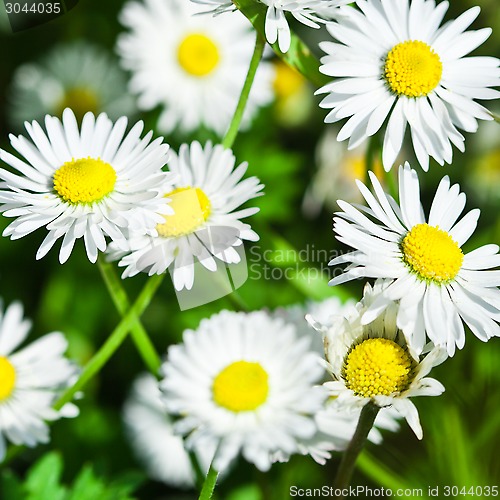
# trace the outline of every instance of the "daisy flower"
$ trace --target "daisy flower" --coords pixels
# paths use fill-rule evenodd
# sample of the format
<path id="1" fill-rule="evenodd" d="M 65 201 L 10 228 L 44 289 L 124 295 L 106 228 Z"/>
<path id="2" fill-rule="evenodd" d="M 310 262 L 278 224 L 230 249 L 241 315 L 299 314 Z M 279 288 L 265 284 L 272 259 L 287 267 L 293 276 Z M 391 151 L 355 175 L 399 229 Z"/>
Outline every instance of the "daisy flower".
<path id="1" fill-rule="evenodd" d="M 341 406 L 333 398 L 325 401 L 314 417 L 317 428 L 317 432 L 311 437 L 299 441 L 298 450 L 303 455 L 309 455 L 317 462 L 323 465 L 331 456 L 331 451 L 343 451 L 348 445 L 354 434 L 360 414 L 360 409 L 347 409 Z M 305 315 L 312 317 L 325 328 L 333 327 L 340 318 L 347 316 L 357 303 L 350 299 L 345 302 L 336 297 L 331 297 L 322 301 L 310 301 L 305 304 L 298 304 L 278 309 L 273 312 L 274 317 L 281 318 L 287 323 L 293 324 L 296 328 L 298 337 L 310 339 L 312 349 L 323 358 L 324 352 L 323 338 L 306 322 Z M 374 426 L 367 437 L 372 442 L 379 445 L 382 441 L 382 435 L 379 429 L 394 431 L 400 430 L 397 420 L 400 415 L 391 408 L 384 408 L 377 416 Z M 289 455 L 281 453 L 275 457 L 280 461 L 285 461 L 289 460 Z"/>
<path id="2" fill-rule="evenodd" d="M 178 156 L 172 152 L 169 162 L 170 171 L 175 175 L 174 185 L 164 185 L 165 205 L 170 199 L 170 206 L 174 211 L 174 215 L 166 215 L 156 227 L 157 235 L 147 235 L 131 232 L 128 243 L 128 251 L 124 252 L 112 244 L 110 259 L 120 259 L 119 266 L 125 267 L 123 279 L 145 271 L 150 275 L 163 273 L 171 266 L 174 285 L 177 290 L 193 288 L 195 262 L 199 262 L 206 269 L 213 272 L 217 271 L 217 261 L 229 264 L 241 262 L 237 250 L 242 244 L 242 240 L 256 241 L 260 238 L 249 226 L 239 220 L 259 212 L 257 208 L 247 208 L 234 212 L 238 207 L 254 197 L 260 196 L 263 186 L 255 176 L 241 180 L 248 166 L 244 162 L 235 169 L 235 158 L 232 152 L 219 145 L 214 146 L 209 142 L 203 147 L 197 142 L 181 145 Z"/>
<path id="3" fill-rule="evenodd" d="M 75 115 L 69 108 L 63 112 L 62 123 L 57 117 L 45 116 L 46 133 L 36 121 L 24 123 L 31 141 L 23 136 L 10 136 L 11 145 L 24 159 L 0 149 L 0 159 L 20 174 L 0 169 L 0 180 L 6 181 L 0 187 L 0 211 L 7 217 L 17 218 L 2 233 L 16 240 L 44 226 L 49 230 L 36 255 L 37 260 L 45 256 L 59 238 L 63 238 L 58 260 L 63 263 L 69 258 L 76 240 L 83 237 L 89 261 L 96 262 L 98 250 L 106 250 L 106 235 L 121 246 L 125 245 L 125 228 L 132 227 L 154 232 L 154 226 L 163 219 L 157 212 L 172 213 L 165 201 L 159 197 L 158 184 L 168 180 L 168 174 L 161 171 L 167 160 L 168 145 L 162 143 L 162 137 L 151 142 L 152 131 L 141 140 L 143 123 L 139 121 L 125 137 L 127 118 L 122 117 L 114 125 L 103 112 L 96 119 L 92 113 L 86 113 L 79 131 Z"/>
<path id="4" fill-rule="evenodd" d="M 331 326 L 325 326 L 308 317 L 313 327 L 323 332 L 327 368 L 334 380 L 323 385 L 341 408 L 358 410 L 370 402 L 381 408 L 392 406 L 406 420 L 418 438 L 422 439 L 423 434 L 416 408 L 409 398 L 417 396 L 438 396 L 445 390 L 442 384 L 434 379 L 425 377 L 433 367 L 443 362 L 446 358 L 446 350 L 436 346 L 421 360 L 407 343 L 404 336 L 397 326 L 396 320 L 399 306 L 396 302 L 391 302 L 380 315 L 367 325 L 361 320 L 367 310 L 387 287 L 388 281 L 378 280 L 373 287 L 366 285 L 363 298 L 346 318 L 341 319 Z"/>
<path id="5" fill-rule="evenodd" d="M 267 8 L 265 24 L 265 33 L 267 41 L 271 44 L 278 42 L 279 49 L 283 53 L 288 52 L 291 44 L 291 33 L 285 13 L 289 12 L 296 20 L 305 25 L 312 28 L 320 29 L 320 24 L 330 20 L 335 13 L 334 9 L 339 6 L 350 3 L 350 0 L 260 0 Z M 193 2 L 210 6 L 214 8 L 208 12 L 219 14 L 235 9 L 234 4 L 226 0 L 192 0 Z"/>
<path id="6" fill-rule="evenodd" d="M 465 31 L 478 15 L 481 8 L 473 7 L 456 19 L 439 27 L 449 3 L 441 2 L 436 6 L 434 0 L 371 0 L 357 0 L 356 4 L 362 12 L 351 6 L 341 6 L 337 20 L 326 27 L 336 42 L 320 42 L 321 49 L 328 54 L 322 58 L 321 72 L 337 79 L 321 88 L 318 93 L 327 95 L 319 106 L 331 110 L 324 120 L 329 124 L 350 117 L 338 134 L 339 142 L 349 138 L 349 148 L 353 148 L 380 130 L 387 118 L 383 149 L 383 163 L 386 170 L 390 170 L 402 146 L 406 129 L 408 124 L 417 159 L 424 170 L 429 168 L 429 156 L 442 165 L 452 161 L 452 144 L 464 152 L 464 136 L 458 131 L 475 132 L 478 127 L 477 119 L 492 120 L 491 113 L 473 99 L 494 99 L 500 96 L 497 90 L 489 88 L 500 85 L 499 60 L 493 57 L 464 57 L 484 42 L 492 32 L 489 28 L 473 31 Z"/>
<path id="7" fill-rule="evenodd" d="M 342 201 L 338 202 L 342 210 L 334 219 L 334 227 L 338 240 L 357 250 L 331 260 L 330 265 L 349 262 L 345 272 L 331 280 L 330 284 L 334 285 L 360 277 L 384 277 L 393 280 L 363 315 L 363 324 L 369 323 L 394 300 L 401 300 L 397 316 L 397 326 L 405 333 L 408 342 L 419 354 L 424 347 L 426 334 L 435 345 L 446 346 L 450 357 L 454 354 L 456 345 L 460 350 L 466 341 L 462 319 L 480 340 L 485 341 L 494 336 L 500 336 L 500 311 L 499 270 L 490 270 L 500 265 L 499 246 L 486 245 L 464 255 L 461 248 L 474 232 L 480 212 L 476 208 L 457 221 L 465 207 L 466 197 L 457 184 L 451 186 L 448 176 L 443 177 L 438 187 L 427 219 L 420 201 L 418 175 L 407 164 L 399 169 L 399 205 L 385 193 L 376 177 L 370 172 L 375 196 L 358 180 L 358 186 L 369 207 L 355 207 Z"/>
<path id="8" fill-rule="evenodd" d="M 215 18 L 195 15 L 196 6 L 187 0 L 145 0 L 144 3 L 130 2 L 126 4 L 120 16 L 121 23 L 131 31 L 120 36 L 117 47 L 124 67 L 133 73 L 129 89 L 138 96 L 138 104 L 141 109 L 148 110 L 160 105 L 164 108 L 159 118 L 158 127 L 165 132 L 179 130 L 185 134 L 204 126 L 222 135 L 228 126 L 237 104 L 246 76 L 254 48 L 255 36 L 248 21 L 237 13 Z M 259 67 L 249 99 L 243 123 L 248 124 L 258 108 L 272 102 L 272 67 L 264 61 Z"/>
<path id="9" fill-rule="evenodd" d="M 27 119 L 41 120 L 47 114 L 61 117 L 64 108 L 71 108 L 80 121 L 86 112 L 106 112 L 111 119 L 117 119 L 121 116 L 132 114 L 135 110 L 134 100 L 127 92 L 127 79 L 115 60 L 111 58 L 105 50 L 82 41 L 56 46 L 39 63 L 30 63 L 20 66 L 14 73 L 8 101 L 8 109 L 11 121 L 16 126 L 22 124 Z"/>
<path id="10" fill-rule="evenodd" d="M 47 443 L 49 439 L 49 429 L 45 422 L 56 420 L 60 417 L 75 417 L 79 410 L 71 403 L 65 405 L 59 412 L 54 410 L 52 406 L 62 391 L 70 385 L 77 372 L 76 366 L 62 356 L 68 346 L 65 337 L 60 332 L 53 332 L 42 337 L 16 352 L 13 352 L 27 337 L 31 324 L 29 320 L 23 319 L 23 308 L 19 302 L 14 302 L 4 311 L 0 306 L 0 461 L 4 460 L 6 449 L 6 439 L 15 445 L 25 445 L 33 448 L 37 443 Z"/>
<path id="11" fill-rule="evenodd" d="M 186 448 L 205 447 L 216 450 L 213 465 L 216 470 L 224 471 L 240 452 L 246 460 L 253 463 L 262 471 L 269 470 L 274 455 L 298 452 L 298 441 L 315 435 L 314 415 L 325 399 L 325 394 L 321 387 L 314 387 L 324 374 L 318 354 L 309 349 L 309 339 L 297 337 L 294 326 L 263 312 L 241 313 L 224 311 L 202 321 L 197 331 L 187 330 L 183 336 L 184 344 L 170 347 L 163 369 L 165 378 L 160 384 L 167 410 L 180 418 L 174 425 L 175 430 L 186 437 Z"/>
<path id="12" fill-rule="evenodd" d="M 164 406 L 156 378 L 149 374 L 143 374 L 136 379 L 133 385 L 131 393 L 124 406 L 123 417 L 131 444 L 136 453 L 144 464 L 151 478 L 175 487 L 188 488 L 195 486 L 195 474 L 188 454 L 184 447 L 182 437 L 173 434 L 173 423 Z M 196 455 L 203 470 L 208 470 L 212 456 L 207 454 L 207 450 L 197 450 Z"/>

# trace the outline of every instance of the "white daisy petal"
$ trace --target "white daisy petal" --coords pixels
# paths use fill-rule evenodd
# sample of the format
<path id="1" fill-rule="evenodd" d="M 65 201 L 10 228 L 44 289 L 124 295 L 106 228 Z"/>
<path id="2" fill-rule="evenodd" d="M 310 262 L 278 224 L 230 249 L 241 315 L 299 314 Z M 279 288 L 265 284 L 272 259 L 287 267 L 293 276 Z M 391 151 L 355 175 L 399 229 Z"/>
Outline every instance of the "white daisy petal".
<path id="1" fill-rule="evenodd" d="M 195 282 L 195 269 L 199 263 L 209 272 L 218 272 L 222 262 L 232 265 L 241 261 L 240 256 L 236 249 L 246 240 L 257 241 L 258 237 L 242 219 L 256 213 L 257 208 L 234 211 L 252 198 L 262 195 L 263 186 L 255 176 L 241 180 L 247 166 L 243 164 L 235 168 L 235 158 L 232 152 L 219 145 L 213 145 L 209 142 L 203 147 L 196 142 L 181 145 L 178 155 L 172 153 L 169 163 L 174 179 L 173 185 L 169 182 L 159 186 L 164 204 L 169 204 L 172 212 L 159 211 L 155 232 L 129 230 L 128 249 L 123 251 L 114 242 L 110 246 L 110 255 L 113 260 L 120 260 L 119 266 L 126 268 L 122 277 L 133 276 L 143 271 L 150 275 L 164 273 L 168 267 L 172 270 L 175 288 L 179 290 L 192 288 Z"/>
<path id="2" fill-rule="evenodd" d="M 162 105 L 157 127 L 163 132 L 191 133 L 204 126 L 220 135 L 226 131 L 237 104 L 245 80 L 255 43 L 255 37 L 247 20 L 238 11 L 218 16 L 199 16 L 199 7 L 187 0 L 147 0 L 126 2 L 120 15 L 120 21 L 129 30 L 118 37 L 117 48 L 122 66 L 133 73 L 129 91 L 138 95 L 138 106 L 146 111 Z M 272 82 L 274 77 L 273 66 L 264 60 L 259 66 L 243 118 L 243 127 L 248 126 L 260 107 L 269 104 L 273 98 Z M 287 33 L 280 29 L 279 20 L 273 19 L 277 24 L 272 25 L 276 37 L 280 33 L 280 44 L 287 44 Z"/>
<path id="3" fill-rule="evenodd" d="M 117 241 L 123 241 L 128 227 L 144 226 L 144 234 L 153 229 L 158 219 L 157 211 L 164 205 L 159 193 L 158 183 L 167 182 L 169 176 L 161 170 L 167 160 L 168 145 L 153 143 L 146 147 L 152 136 L 144 142 L 141 150 L 131 155 L 132 146 L 137 146 L 142 123 L 134 128 L 122 143 L 127 119 L 122 117 L 114 126 L 104 113 L 96 118 L 90 113 L 86 113 L 80 133 L 75 116 L 69 108 L 63 112 L 63 123 L 54 117 L 46 116 L 47 135 L 36 122 L 26 126 L 36 144 L 31 143 L 25 139 L 12 137 L 13 144 L 32 166 L 11 155 L 0 153 L 1 159 L 21 175 L 16 174 L 0 169 L 0 177 L 5 183 L 0 205 L 0 210 L 7 217 L 16 217 L 4 233 L 14 239 L 20 238 L 45 225 L 49 232 L 37 253 L 37 259 L 43 257 L 60 237 L 64 238 L 59 255 L 61 264 L 67 261 L 77 240 L 84 237 L 89 261 L 96 262 L 97 250 L 105 251 L 106 243 L 103 233 Z M 42 162 L 39 156 L 50 149 L 50 153 Z M 121 160 L 115 163 L 115 157 Z"/>
<path id="4" fill-rule="evenodd" d="M 302 453 L 307 440 L 313 437 L 318 429 L 313 416 L 323 407 L 327 393 L 315 386 L 325 373 L 318 362 L 318 354 L 310 350 L 307 339 L 299 339 L 294 325 L 269 316 L 266 312 L 239 313 L 224 311 L 202 321 L 197 331 L 185 331 L 183 345 L 170 347 L 163 369 L 164 378 L 160 384 L 166 409 L 180 418 L 175 428 L 183 435 L 189 435 L 185 445 L 195 451 L 203 447 L 216 451 L 213 464 L 224 471 L 239 453 L 262 470 L 268 470 L 272 462 L 279 457 L 285 461 L 293 453 Z"/>
<path id="5" fill-rule="evenodd" d="M 426 337 L 436 345 L 445 346 L 452 357 L 456 348 L 461 349 L 465 343 L 465 333 L 461 318 L 482 341 L 500 335 L 500 279 L 498 245 L 486 245 L 464 256 L 461 247 L 473 234 L 478 222 L 479 209 L 471 210 L 457 222 L 466 204 L 466 197 L 457 184 L 451 186 L 448 176 L 443 177 L 436 191 L 427 223 L 420 199 L 417 173 L 407 164 L 399 169 L 399 205 L 383 192 L 381 185 L 374 175 L 369 175 L 378 199 L 361 182 L 357 185 L 370 208 L 338 202 L 343 211 L 337 213 L 334 219 L 334 230 L 339 241 L 352 247 L 354 251 L 345 253 L 331 261 L 329 265 L 348 264 L 343 272 L 329 282 L 333 286 L 359 277 L 392 279 L 385 291 L 369 304 L 361 318 L 362 325 L 369 325 L 384 312 L 393 300 L 401 301 L 396 323 L 404 334 L 410 347 L 419 355 L 423 350 Z M 404 226 L 399 223 L 399 219 L 404 220 Z"/>
<path id="6" fill-rule="evenodd" d="M 448 2 L 441 2 L 436 6 L 434 0 L 373 0 L 369 2 L 357 0 L 356 5 L 362 12 L 352 6 L 340 6 L 335 20 L 327 25 L 328 31 L 336 42 L 322 42 L 319 47 L 328 54 L 321 59 L 320 72 L 339 79 L 320 88 L 317 93 L 327 93 L 319 107 L 331 109 L 324 122 L 331 123 L 347 118 L 347 123 L 339 137 L 339 141 L 349 139 L 351 148 L 358 145 L 381 128 L 387 117 L 382 155 L 384 168 L 390 171 L 401 148 L 407 124 L 410 130 L 414 150 L 422 168 L 428 171 L 430 158 L 434 158 L 439 164 L 452 163 L 452 144 L 464 151 L 464 137 L 458 132 L 458 128 L 471 132 L 477 130 L 477 119 L 492 120 L 487 109 L 475 102 L 476 99 L 495 99 L 499 92 L 491 88 L 500 85 L 499 60 L 494 58 L 463 58 L 470 52 L 483 43 L 491 33 L 490 28 L 474 31 L 463 32 L 479 14 L 479 8 L 472 8 L 457 19 L 438 28 L 448 7 Z M 383 86 L 383 93 L 373 93 L 377 83 Z M 461 66 L 475 64 L 473 71 L 464 70 Z"/>
<path id="7" fill-rule="evenodd" d="M 16 352 L 12 352 L 27 336 L 31 323 L 22 317 L 22 307 L 20 303 L 13 303 L 6 309 L 5 314 L 0 309 L 0 377 L 2 381 L 0 403 L 0 462 L 5 456 L 5 438 L 16 445 L 26 445 L 32 447 L 41 442 L 45 443 L 49 441 L 48 427 L 43 420 L 55 420 L 61 417 L 76 416 L 77 412 L 54 411 L 52 406 L 65 388 L 71 385 L 78 372 L 77 367 L 62 356 L 68 344 L 62 333 L 52 333 L 44 336 Z"/>

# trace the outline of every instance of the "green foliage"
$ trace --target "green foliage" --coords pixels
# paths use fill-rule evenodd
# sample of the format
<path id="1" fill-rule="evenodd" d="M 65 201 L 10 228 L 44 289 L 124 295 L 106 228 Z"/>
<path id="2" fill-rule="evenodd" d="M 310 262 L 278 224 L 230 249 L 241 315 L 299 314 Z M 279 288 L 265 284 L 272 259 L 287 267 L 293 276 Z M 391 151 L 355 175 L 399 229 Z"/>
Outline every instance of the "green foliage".
<path id="1" fill-rule="evenodd" d="M 3 471 L 0 481 L 0 491 L 5 499 L 30 500 L 133 500 L 133 494 L 144 480 L 142 474 L 135 472 L 124 473 L 112 481 L 108 481 L 96 475 L 91 465 L 84 466 L 71 484 L 62 484 L 63 462 L 61 455 L 57 452 L 49 452 L 43 456 L 27 471 L 24 484 L 10 471 Z"/>

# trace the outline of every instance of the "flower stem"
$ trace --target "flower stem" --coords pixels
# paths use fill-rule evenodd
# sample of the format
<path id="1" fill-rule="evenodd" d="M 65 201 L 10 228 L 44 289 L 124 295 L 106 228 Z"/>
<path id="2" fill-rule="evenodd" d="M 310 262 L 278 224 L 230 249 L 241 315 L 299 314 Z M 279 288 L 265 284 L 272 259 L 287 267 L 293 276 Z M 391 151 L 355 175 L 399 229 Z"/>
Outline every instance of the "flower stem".
<path id="1" fill-rule="evenodd" d="M 212 465 L 211 465 L 208 472 L 204 482 L 199 496 L 199 500 L 211 500 L 215 488 L 219 472 L 214 469 Z"/>
<path id="2" fill-rule="evenodd" d="M 372 428 L 380 408 L 374 404 L 370 402 L 363 407 L 356 429 L 351 441 L 344 453 L 335 479 L 334 486 L 335 490 L 340 491 L 345 490 L 349 485 L 357 458 L 365 444 L 369 433 Z M 341 499 L 345 497 L 341 495 L 337 497 Z"/>
<path id="3" fill-rule="evenodd" d="M 115 269 L 112 264 L 100 258 L 98 261 L 98 266 L 109 293 L 114 303 L 116 308 L 123 318 L 125 316 L 130 307 L 130 303 L 120 279 L 117 275 Z M 136 316 L 136 321 L 132 327 L 131 334 L 133 340 L 144 362 L 153 375 L 158 376 L 160 365 L 161 367 L 161 359 L 139 319 Z"/>
<path id="4" fill-rule="evenodd" d="M 231 148 L 237 135 L 248 99 L 258 66 L 262 57 L 265 45 L 265 39 L 258 33 L 256 33 L 256 41 L 254 50 L 247 75 L 244 83 L 236 109 L 228 129 L 222 141 L 222 145 L 227 149 Z"/>
<path id="5" fill-rule="evenodd" d="M 89 380 L 97 374 L 123 342 L 129 332 L 137 322 L 137 318 L 139 318 L 148 306 L 158 287 L 162 282 L 164 275 L 155 275 L 149 279 L 133 305 L 99 350 L 86 365 L 80 376 L 74 385 L 66 390 L 56 402 L 54 408 L 57 410 L 61 409 L 65 404 L 72 400 L 73 396 L 84 387 Z"/>

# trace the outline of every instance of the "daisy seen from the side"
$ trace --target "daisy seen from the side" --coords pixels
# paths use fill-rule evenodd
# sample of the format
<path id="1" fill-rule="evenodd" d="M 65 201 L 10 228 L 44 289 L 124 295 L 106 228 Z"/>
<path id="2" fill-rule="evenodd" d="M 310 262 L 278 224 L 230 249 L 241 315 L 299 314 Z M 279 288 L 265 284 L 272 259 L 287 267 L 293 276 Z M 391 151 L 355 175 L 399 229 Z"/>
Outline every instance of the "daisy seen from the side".
<path id="1" fill-rule="evenodd" d="M 240 256 L 237 251 L 243 240 L 256 241 L 260 238 L 242 219 L 258 212 L 258 208 L 236 209 L 251 199 L 261 195 L 263 186 L 255 176 L 242 180 L 248 165 L 243 163 L 236 167 L 234 154 L 220 145 L 213 145 L 209 142 L 203 147 L 197 141 L 180 146 L 178 155 L 172 152 L 168 164 L 171 173 L 175 176 L 173 185 L 167 184 L 162 192 L 173 211 L 174 215 L 165 215 L 156 227 L 157 235 L 147 235 L 130 231 L 127 252 L 112 246 L 111 259 L 120 259 L 119 266 L 125 267 L 123 277 L 133 276 L 139 273 L 160 274 L 171 268 L 175 290 L 192 289 L 195 277 L 195 264 L 199 262 L 206 270 L 216 272 L 219 263 L 231 264 L 240 262 Z"/>
<path id="2" fill-rule="evenodd" d="M 6 439 L 15 445 L 24 445 L 32 447 L 49 441 L 49 428 L 45 421 L 54 421 L 61 417 L 75 417 L 79 410 L 71 403 L 66 404 L 59 412 L 51 408 L 58 397 L 72 382 L 78 371 L 77 367 L 63 356 L 67 346 L 67 342 L 63 334 L 58 332 L 50 333 L 15 351 L 25 340 L 32 323 L 23 317 L 23 308 L 19 302 L 14 302 L 4 310 L 0 307 L 0 461 L 4 460 L 6 449 Z"/>
<path id="3" fill-rule="evenodd" d="M 322 58 L 321 72 L 336 79 L 317 91 L 321 94 L 328 94 L 319 105 L 330 110 L 324 121 L 330 123 L 349 118 L 337 136 L 339 142 L 349 138 L 349 149 L 354 148 L 379 131 L 386 122 L 383 146 L 383 165 L 389 171 L 398 157 L 408 125 L 417 159 L 424 170 L 428 169 L 430 156 L 442 165 L 452 161 L 452 145 L 464 152 L 464 136 L 459 131 L 476 132 L 479 120 L 493 120 L 492 114 L 474 99 L 497 99 L 500 93 L 492 88 L 500 85 L 499 59 L 493 57 L 467 56 L 490 36 L 492 29 L 486 28 L 475 31 L 465 31 L 478 15 L 481 8 L 473 7 L 454 20 L 440 26 L 449 4 L 445 1 L 435 4 L 434 0 L 358 0 L 355 6 L 341 6 L 337 19 L 326 27 L 336 42 L 325 41 L 319 45 L 327 55 Z"/>
<path id="4" fill-rule="evenodd" d="M 407 342 L 396 322 L 399 304 L 393 301 L 370 324 L 364 324 L 362 318 L 369 307 L 373 304 L 388 285 L 388 281 L 378 280 L 373 287 L 366 285 L 363 298 L 346 318 L 342 318 L 330 325 L 322 325 L 309 316 L 309 320 L 314 327 L 323 333 L 327 369 L 334 380 L 324 384 L 331 397 L 336 398 L 336 404 L 342 408 L 358 410 L 370 402 L 380 408 L 391 407 L 406 419 L 418 439 L 422 439 L 423 434 L 417 410 L 409 398 L 417 396 L 437 396 L 443 392 L 444 388 L 440 382 L 427 376 L 433 367 L 443 362 L 447 356 L 443 348 L 435 347 L 424 356 L 419 357 Z"/>
<path id="5" fill-rule="evenodd" d="M 121 34 L 118 40 L 118 49 L 123 67 L 131 71 L 130 91 L 138 95 L 138 104 L 141 109 L 149 110 L 159 105 L 163 107 L 157 127 L 164 132 L 180 131 L 186 133 L 205 127 L 221 135 L 226 131 L 235 110 L 245 79 L 254 48 L 255 37 L 248 21 L 237 13 L 215 17 L 194 15 L 197 11 L 196 6 L 187 0 L 146 0 L 142 2 L 133 1 L 126 4 L 120 16 L 121 23 L 131 31 Z M 273 71 L 268 62 L 262 62 L 259 66 L 249 98 L 243 120 L 244 127 L 260 107 L 271 102 L 273 97 L 272 84 Z"/>
<path id="6" fill-rule="evenodd" d="M 258 0 L 267 7 L 265 23 L 265 33 L 267 41 L 271 44 L 278 43 L 279 48 L 282 53 L 286 53 L 290 49 L 291 41 L 291 31 L 286 16 L 286 12 L 290 13 L 297 21 L 309 27 L 319 29 L 320 25 L 332 19 L 335 15 L 335 11 L 336 7 L 349 3 L 349 0 Z M 192 0 L 193 2 L 210 6 L 214 14 L 221 14 L 233 10 L 235 5 L 231 2 L 226 0 Z"/>
<path id="7" fill-rule="evenodd" d="M 480 340 L 485 341 L 494 336 L 500 336 L 500 289 L 500 271 L 492 269 L 500 266 L 499 246 L 492 244 L 485 245 L 465 254 L 461 248 L 475 231 L 480 211 L 475 208 L 458 220 L 465 207 L 466 197 L 457 184 L 451 186 L 449 176 L 443 177 L 437 189 L 427 219 L 421 206 L 418 175 L 408 164 L 399 168 L 399 204 L 386 194 L 375 175 L 369 172 L 374 194 L 359 180 L 358 186 L 369 207 L 355 206 L 338 201 L 341 210 L 334 219 L 334 229 L 338 240 L 356 249 L 332 260 L 330 264 L 350 263 L 344 272 L 330 281 L 334 285 L 357 278 L 390 278 L 391 283 L 370 306 L 363 316 L 363 323 L 369 323 L 394 300 L 400 300 L 396 324 L 405 334 L 408 342 L 418 353 L 422 352 L 427 337 L 436 345 L 445 346 L 450 356 L 454 355 L 455 347 L 462 348 L 465 342 L 464 321 Z"/>
<path id="8" fill-rule="evenodd" d="M 328 398 L 314 416 L 317 430 L 314 436 L 299 440 L 299 453 L 310 456 L 318 463 L 324 465 L 333 453 L 345 450 L 353 436 L 360 414 L 360 408 L 346 408 L 341 405 L 333 398 Z M 316 351 L 322 358 L 324 355 L 324 348 L 322 336 L 319 332 L 315 331 L 306 320 L 306 316 L 312 317 L 325 328 L 332 327 L 341 318 L 348 315 L 357 303 L 352 299 L 343 302 L 337 297 L 331 297 L 322 301 L 310 301 L 305 304 L 297 304 L 277 309 L 273 313 L 274 317 L 282 318 L 285 322 L 295 325 L 298 337 L 310 339 L 312 349 Z M 383 439 L 380 429 L 394 432 L 399 430 L 399 414 L 391 408 L 384 408 L 377 416 L 368 438 L 373 443 L 380 444 Z M 278 461 L 286 461 L 290 456 L 282 453 L 277 456 Z"/>
<path id="9" fill-rule="evenodd" d="M 58 239 L 62 238 L 59 260 L 63 264 L 69 257 L 77 239 L 83 238 L 88 258 L 92 263 L 97 260 L 98 252 L 106 249 L 108 237 L 118 245 L 125 246 L 125 229 L 130 228 L 155 233 L 154 226 L 163 220 L 161 213 L 172 213 L 157 189 L 160 183 L 168 182 L 169 175 L 161 170 L 167 161 L 168 145 L 162 143 L 162 137 L 152 141 L 152 131 L 142 138 L 143 122 L 137 122 L 126 135 L 127 118 L 123 117 L 113 124 L 104 112 L 96 117 L 90 112 L 84 116 L 80 130 L 73 112 L 66 108 L 61 119 L 47 115 L 45 119 L 46 132 L 36 121 L 24 123 L 31 140 L 21 136 L 10 135 L 11 145 L 22 158 L 0 149 L 0 159 L 17 173 L 0 168 L 0 179 L 5 182 L 0 187 L 0 211 L 6 217 L 16 218 L 3 232 L 4 236 L 19 239 L 44 226 L 48 232 L 37 252 L 36 259 L 44 257 Z"/>
<path id="10" fill-rule="evenodd" d="M 166 362 L 163 366 L 164 380 L 160 383 L 167 409 L 179 418 L 173 429 L 185 436 L 187 449 L 200 447 L 216 450 L 212 467 L 223 472 L 239 454 L 262 471 L 268 470 L 277 456 L 299 453 L 299 442 L 314 435 L 316 431 L 314 415 L 325 399 L 325 391 L 315 385 L 322 379 L 324 371 L 317 353 L 309 349 L 309 339 L 297 337 L 294 326 L 278 318 L 272 318 L 265 312 L 240 313 L 224 311 L 204 320 L 196 331 L 188 330 L 184 332 L 182 345 L 170 346 Z"/>

